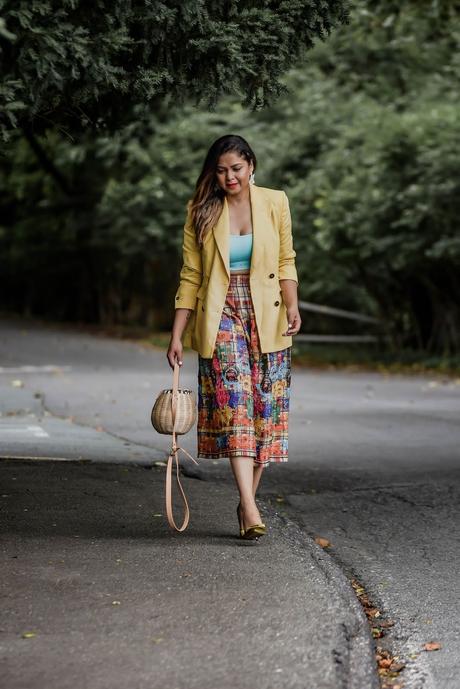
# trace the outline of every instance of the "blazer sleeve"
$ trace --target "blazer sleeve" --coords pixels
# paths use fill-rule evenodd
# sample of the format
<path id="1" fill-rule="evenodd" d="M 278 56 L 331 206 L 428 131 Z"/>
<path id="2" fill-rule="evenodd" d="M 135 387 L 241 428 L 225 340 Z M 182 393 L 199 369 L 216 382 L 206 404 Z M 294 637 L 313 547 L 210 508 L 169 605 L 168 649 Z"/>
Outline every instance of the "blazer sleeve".
<path id="1" fill-rule="evenodd" d="M 290 279 L 295 280 L 298 284 L 298 277 L 295 262 L 296 253 L 293 247 L 292 226 L 288 197 L 284 191 L 283 193 L 280 227 L 280 242 L 279 265 L 279 279 Z"/>
<path id="2" fill-rule="evenodd" d="M 194 310 L 196 305 L 196 295 L 201 284 L 202 278 L 202 261 L 201 252 L 196 239 L 195 231 L 191 218 L 190 208 L 188 206 L 186 222 L 184 226 L 182 251 L 183 255 L 183 264 L 180 273 L 180 283 L 175 296 L 175 309 L 180 308 L 185 308 Z"/>

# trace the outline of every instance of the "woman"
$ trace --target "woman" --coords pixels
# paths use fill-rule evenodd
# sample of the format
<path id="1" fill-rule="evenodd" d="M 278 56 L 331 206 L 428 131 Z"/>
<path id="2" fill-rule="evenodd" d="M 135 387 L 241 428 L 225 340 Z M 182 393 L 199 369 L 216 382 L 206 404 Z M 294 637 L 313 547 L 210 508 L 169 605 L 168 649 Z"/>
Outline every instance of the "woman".
<path id="1" fill-rule="evenodd" d="M 288 199 L 283 191 L 254 186 L 254 177 L 257 161 L 254 153 L 242 136 L 226 135 L 216 140 L 209 149 L 191 199 L 184 228 L 183 263 L 175 299 L 175 316 L 167 357 L 172 368 L 176 362 L 182 366 L 183 344 L 198 351 L 198 457 L 229 457 L 240 496 L 237 512 L 241 538 L 256 539 L 267 532 L 254 499 L 263 468 L 271 462 L 286 462 L 288 458 L 288 422 L 292 335 L 298 334 L 301 324 L 297 294 L 298 282 L 292 238 Z"/>

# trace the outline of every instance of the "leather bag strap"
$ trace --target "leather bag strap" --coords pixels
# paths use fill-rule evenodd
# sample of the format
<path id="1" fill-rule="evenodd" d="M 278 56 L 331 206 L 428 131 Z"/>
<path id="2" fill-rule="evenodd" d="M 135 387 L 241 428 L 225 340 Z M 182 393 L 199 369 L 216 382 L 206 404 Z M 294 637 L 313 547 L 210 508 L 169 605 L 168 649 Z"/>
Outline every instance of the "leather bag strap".
<path id="1" fill-rule="evenodd" d="M 194 463 L 198 465 L 198 463 L 185 449 L 177 445 L 175 428 L 178 392 L 179 380 L 179 365 L 175 361 L 173 379 L 173 389 L 171 397 L 173 429 L 172 434 L 172 446 L 168 458 L 166 476 L 166 491 L 165 489 L 167 519 L 170 526 L 180 532 L 184 531 L 189 523 L 190 511 L 184 490 L 180 481 L 180 466 L 177 452 L 181 451 L 187 455 Z M 175 461 L 176 471 L 176 479 L 178 487 L 180 491 L 184 506 L 184 517 L 182 525 L 179 528 L 174 521 L 172 499 L 172 467 L 173 461 Z"/>

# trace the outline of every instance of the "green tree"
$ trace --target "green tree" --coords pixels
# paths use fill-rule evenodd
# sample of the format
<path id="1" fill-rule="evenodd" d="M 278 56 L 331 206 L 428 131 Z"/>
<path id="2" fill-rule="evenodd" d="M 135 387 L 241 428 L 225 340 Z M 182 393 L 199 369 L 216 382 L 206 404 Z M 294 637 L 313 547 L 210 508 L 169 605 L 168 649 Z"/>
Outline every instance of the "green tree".
<path id="1" fill-rule="evenodd" d="M 180 245 L 186 202 L 209 142 L 226 131 L 239 132 L 251 142 L 258 156 L 257 184 L 286 189 L 291 202 L 301 297 L 345 308 L 368 311 L 380 317 L 395 347 L 411 347 L 440 354 L 459 351 L 460 251 L 458 236 L 460 149 L 458 81 L 460 29 L 453 3 L 381 3 L 356 1 L 351 23 L 336 30 L 327 43 L 318 43 L 303 66 L 294 68 L 282 79 L 290 95 L 281 95 L 272 106 L 250 113 L 233 97 L 224 97 L 212 112 L 198 109 L 190 102 L 174 107 L 166 102 L 149 115 L 142 105 L 132 107 L 131 121 L 113 131 L 84 132 L 73 142 L 54 130 L 40 141 L 75 193 L 70 198 L 51 176 L 38 169 L 28 144 L 20 137 L 10 142 L 0 179 L 1 208 L 0 259 L 7 268 L 0 270 L 0 289 L 11 308 L 58 317 L 88 319 L 105 322 L 140 322 L 169 328 L 172 296 L 181 262 Z"/>
<path id="2" fill-rule="evenodd" d="M 213 108 L 226 93 L 239 96 L 246 107 L 263 108 L 283 91 L 281 76 L 295 61 L 301 59 L 317 39 L 324 40 L 338 23 L 347 21 L 346 3 L 341 0 L 315 0 L 283 3 L 234 1 L 114 2 L 85 3 L 80 0 L 24 0 L 16 3 L 0 0 L 0 128 L 4 137 L 6 159 L 1 174 L 3 226 L 0 230 L 0 252 L 5 264 L 2 278 L 10 296 L 8 305 L 28 311 L 109 322 L 151 311 L 130 305 L 139 294 L 154 293 L 151 276 L 158 275 L 158 266 L 171 263 L 172 242 L 167 239 L 172 220 L 178 221 L 177 209 L 159 198 L 158 180 L 166 181 L 154 173 L 163 161 L 155 156 L 154 129 L 169 118 L 172 107 L 190 101 Z M 23 143 L 25 139 L 42 169 L 41 175 Z M 157 258 L 145 267 L 148 251 Z M 68 274 L 74 278 L 61 289 Z M 41 288 L 37 289 L 37 274 L 41 275 Z M 23 279 L 17 282 L 18 269 Z"/>
<path id="3" fill-rule="evenodd" d="M 311 48 L 317 39 L 324 39 L 338 23 L 348 21 L 347 3 L 343 0 L 316 0 L 285 2 L 242 0 L 170 0 L 166 2 L 147 0 L 99 0 L 89 3 L 78 0 L 0 0 L 0 50 L 1 56 L 0 123 L 4 136 L 18 126 L 40 133 L 55 125 L 70 130 L 92 128 L 108 123 L 115 128 L 130 119 L 130 109 L 133 104 L 146 104 L 152 112 L 159 100 L 167 98 L 176 103 L 191 98 L 212 107 L 227 93 L 242 96 L 245 105 L 254 108 L 264 107 L 283 90 L 281 76 Z"/>

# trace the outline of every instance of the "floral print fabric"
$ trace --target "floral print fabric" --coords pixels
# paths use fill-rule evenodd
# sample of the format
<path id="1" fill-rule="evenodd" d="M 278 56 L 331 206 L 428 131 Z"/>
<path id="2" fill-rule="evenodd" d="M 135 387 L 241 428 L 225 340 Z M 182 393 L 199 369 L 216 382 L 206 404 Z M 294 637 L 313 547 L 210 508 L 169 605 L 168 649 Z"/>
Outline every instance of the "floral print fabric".
<path id="1" fill-rule="evenodd" d="M 267 465 L 271 462 L 286 462 L 288 458 L 288 421 L 291 374 L 291 346 L 277 352 L 261 353 L 250 290 L 249 273 L 234 273 L 231 277 L 212 358 L 204 358 L 198 355 L 198 457 L 216 458 L 238 456 L 252 457 L 256 464 Z"/>

